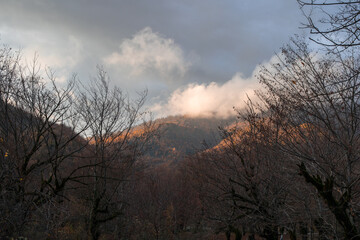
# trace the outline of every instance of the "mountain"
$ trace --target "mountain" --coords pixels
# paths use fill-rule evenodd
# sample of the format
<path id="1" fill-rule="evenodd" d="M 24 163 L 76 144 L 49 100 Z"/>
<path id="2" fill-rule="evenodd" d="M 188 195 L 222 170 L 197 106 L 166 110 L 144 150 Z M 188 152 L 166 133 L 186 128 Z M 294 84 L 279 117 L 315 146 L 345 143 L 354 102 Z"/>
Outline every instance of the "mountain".
<path id="1" fill-rule="evenodd" d="M 188 155 L 194 154 L 195 152 L 216 146 L 221 140 L 219 133 L 219 126 L 227 126 L 235 121 L 235 118 L 224 119 L 210 118 L 195 118 L 187 116 L 172 116 L 155 120 L 154 124 L 159 127 L 159 137 L 152 139 L 149 148 L 145 155 L 146 159 L 152 164 L 168 164 L 173 165 L 185 158 Z"/>

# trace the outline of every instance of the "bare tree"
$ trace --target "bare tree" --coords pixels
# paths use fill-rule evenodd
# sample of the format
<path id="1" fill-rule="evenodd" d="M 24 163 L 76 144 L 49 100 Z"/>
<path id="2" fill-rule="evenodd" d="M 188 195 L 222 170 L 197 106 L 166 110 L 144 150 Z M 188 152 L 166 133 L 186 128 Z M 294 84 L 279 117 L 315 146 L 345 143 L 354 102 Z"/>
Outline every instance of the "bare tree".
<path id="1" fill-rule="evenodd" d="M 130 196 L 132 204 L 128 209 L 126 213 L 129 220 L 127 235 L 122 237 L 126 239 L 186 239 L 186 232 L 195 231 L 200 217 L 200 206 L 198 197 L 192 186 L 191 178 L 188 176 L 186 171 L 180 171 L 176 168 L 170 167 L 166 164 L 158 166 L 154 166 L 146 170 L 134 185 L 132 194 Z"/>
<path id="2" fill-rule="evenodd" d="M 359 29 L 360 11 L 360 1 L 350 0 L 342 1 L 344 0 L 297 0 L 300 6 L 303 10 L 307 20 L 305 27 L 310 29 L 312 34 L 322 36 L 319 38 L 310 38 L 315 42 L 324 46 L 331 47 L 339 47 L 346 48 L 360 45 L 360 33 Z M 322 16 L 319 20 L 319 16 Z"/>
<path id="3" fill-rule="evenodd" d="M 77 108 L 81 116 L 81 120 L 86 123 L 89 127 L 84 133 L 85 138 L 89 141 L 90 145 L 85 156 L 89 163 L 87 185 L 84 191 L 85 200 L 88 207 L 87 227 L 89 236 L 93 239 L 98 239 L 101 233 L 100 226 L 106 226 L 106 223 L 117 218 L 122 215 L 126 203 L 123 196 L 127 194 L 124 190 L 124 187 L 131 177 L 136 171 L 138 167 L 143 148 L 153 133 L 151 122 L 144 123 L 149 114 L 141 110 L 145 100 L 146 92 L 140 94 L 140 97 L 134 101 L 130 101 L 129 97 L 118 88 L 116 87 L 111 88 L 109 79 L 106 73 L 103 69 L 99 68 L 98 75 L 92 82 L 89 87 L 84 87 L 85 90 L 80 91 L 81 101 Z M 142 128 L 135 131 L 135 126 L 142 123 Z"/>
<path id="4" fill-rule="evenodd" d="M 0 50 L 0 112 L 1 116 L 0 123 L 0 205 L 1 213 L 0 220 L 1 226 L 0 237 L 11 237 L 26 233 L 30 222 L 34 223 L 34 213 L 51 200 L 64 195 L 67 183 L 71 181 L 76 171 L 71 168 L 75 155 L 85 147 L 79 136 L 84 128 L 77 128 L 77 115 L 73 111 L 73 99 L 71 93 L 74 86 L 73 81 L 63 89 L 57 87 L 54 76 L 49 73 L 47 82 L 40 77 L 38 64 L 37 66 L 35 57 L 33 64 L 25 67 L 20 64 L 20 53 L 15 52 L 9 48 L 5 47 Z M 78 132 L 73 132 L 76 127 Z"/>
<path id="5" fill-rule="evenodd" d="M 64 88 L 59 88 L 53 75 L 48 70 L 48 80 L 43 79 L 40 75 L 40 69 L 35 60 L 32 65 L 26 66 L 20 65 L 20 54 L 8 48 L 1 48 L 0 53 L 0 112 L 2 117 L 0 121 L 0 194 L 1 226 L 0 237 L 10 237 L 23 236 L 42 238 L 49 233 L 54 239 L 65 226 L 71 225 L 67 218 L 71 216 L 71 208 L 78 206 L 88 210 L 86 225 L 91 239 L 98 239 L 101 233 L 100 226 L 107 226 L 106 223 L 121 216 L 126 203 L 123 195 L 127 194 L 125 186 L 135 172 L 142 167 L 139 161 L 146 144 L 154 132 L 151 121 L 145 123 L 145 120 L 150 120 L 148 112 L 141 110 L 147 93 L 141 93 L 139 99 L 132 101 L 116 87 L 110 87 L 106 73 L 100 68 L 98 77 L 87 87 L 75 84 L 75 78 Z M 81 222 L 77 215 L 77 222 Z"/>
<path id="6" fill-rule="evenodd" d="M 308 49 L 307 43 L 297 39 L 292 44 L 284 48 L 277 61 L 267 68 L 263 68 L 259 77 L 265 89 L 257 93 L 262 102 L 258 104 L 249 103 L 247 112 L 240 112 L 241 119 L 245 121 L 232 131 L 224 131 L 224 141 L 216 148 L 198 154 L 190 167 L 199 181 L 199 188 L 208 217 L 223 225 L 223 230 L 229 225 L 239 228 L 243 225 L 251 226 L 253 231 L 269 239 L 277 239 L 278 230 L 286 229 L 295 240 L 297 229 L 301 229 L 301 234 L 306 235 L 310 226 L 315 226 L 319 235 L 323 238 L 332 238 L 359 239 L 359 206 L 360 152 L 358 151 L 360 142 L 359 119 L 359 56 L 354 52 L 329 53 L 325 55 L 318 54 Z"/>
<path id="7" fill-rule="evenodd" d="M 230 239 L 230 233 L 234 233 L 237 239 L 241 239 L 242 235 L 247 232 L 259 235 L 268 239 L 277 239 L 279 230 L 284 227 L 288 232 L 293 230 L 299 218 L 295 220 L 295 215 L 300 213 L 299 206 L 293 206 L 289 208 L 290 202 L 294 202 L 294 190 L 298 178 L 295 170 L 287 160 L 285 154 L 278 149 L 277 145 L 279 130 L 269 119 L 254 111 L 253 107 L 250 102 L 248 111 L 239 113 L 242 121 L 232 128 L 222 130 L 223 140 L 216 148 L 205 151 L 194 156 L 188 169 L 193 172 L 198 185 L 198 189 L 204 208 L 205 214 L 214 224 L 219 231 L 226 233 L 228 239 Z"/>
<path id="8" fill-rule="evenodd" d="M 316 189 L 321 200 L 336 220 L 331 229 L 333 236 L 342 237 L 346 239 L 359 239 L 359 187 L 360 161 L 359 142 L 360 138 L 359 106 L 359 56 L 354 53 L 350 55 L 343 53 L 320 55 L 309 50 L 307 44 L 295 39 L 292 46 L 285 47 L 280 55 L 277 63 L 273 64 L 271 68 L 264 68 L 259 78 L 267 90 L 260 94 L 268 111 L 272 113 L 272 121 L 279 124 L 282 138 L 278 145 L 288 156 L 288 161 L 298 165 L 298 170 L 308 184 Z M 323 216 L 319 223 L 330 222 L 329 218 Z M 336 230 L 336 223 L 341 226 L 343 230 Z"/>

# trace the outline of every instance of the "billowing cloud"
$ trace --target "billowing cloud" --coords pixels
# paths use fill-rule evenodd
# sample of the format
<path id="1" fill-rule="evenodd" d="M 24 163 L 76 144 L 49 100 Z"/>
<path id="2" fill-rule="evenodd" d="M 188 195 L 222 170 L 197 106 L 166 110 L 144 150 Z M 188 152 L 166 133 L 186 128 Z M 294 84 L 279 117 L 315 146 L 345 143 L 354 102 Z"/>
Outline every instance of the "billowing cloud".
<path id="1" fill-rule="evenodd" d="M 188 115 L 194 117 L 216 117 L 225 118 L 234 115 L 234 107 L 242 107 L 246 101 L 248 97 L 253 98 L 255 89 L 260 88 L 255 77 L 245 79 L 238 72 L 232 79 L 223 84 L 213 82 L 209 84 L 190 84 L 186 87 L 182 89 L 179 89 L 173 92 L 165 104 L 157 104 L 153 106 L 151 110 L 156 114 L 160 116 L 173 115 Z"/>
<path id="2" fill-rule="evenodd" d="M 106 64 L 130 70 L 130 75 L 137 76 L 143 74 L 155 73 L 159 75 L 163 78 L 170 79 L 181 77 L 183 77 L 187 71 L 188 67 L 190 66 L 190 62 L 185 59 L 182 49 L 175 43 L 173 39 L 166 38 L 157 33 L 153 32 L 151 28 L 147 27 L 133 36 L 131 39 L 125 39 L 120 45 L 119 52 L 114 52 L 109 56 L 104 59 Z"/>

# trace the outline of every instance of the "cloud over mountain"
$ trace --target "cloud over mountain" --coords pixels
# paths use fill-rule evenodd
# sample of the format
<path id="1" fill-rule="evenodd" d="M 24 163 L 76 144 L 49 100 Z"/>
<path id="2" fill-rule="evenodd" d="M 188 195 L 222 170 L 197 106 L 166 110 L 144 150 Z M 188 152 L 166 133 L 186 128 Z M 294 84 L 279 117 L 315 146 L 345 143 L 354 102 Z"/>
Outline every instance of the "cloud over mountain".
<path id="1" fill-rule="evenodd" d="M 230 80 L 223 84 L 213 82 L 209 84 L 199 84 L 193 83 L 188 85 L 184 88 L 175 90 L 168 99 L 166 103 L 157 104 L 152 107 L 152 111 L 159 115 L 188 115 L 194 117 L 213 117 L 226 118 L 234 115 L 233 107 L 239 107 L 243 106 L 249 95 L 250 98 L 254 96 L 254 89 L 256 89 L 260 86 L 254 76 L 246 79 L 241 76 L 241 74 L 237 73 Z"/>
<path id="2" fill-rule="evenodd" d="M 180 46 L 175 43 L 173 39 L 162 36 L 158 33 L 152 31 L 151 27 L 147 27 L 137 33 L 130 39 L 123 40 L 119 47 L 119 51 L 114 52 L 103 60 L 106 64 L 122 68 L 127 69 L 131 75 L 136 76 L 143 74 L 152 73 L 157 74 L 161 77 L 167 79 L 171 79 L 175 77 L 183 77 L 187 71 L 187 70 L 190 65 L 190 61 L 186 60 Z"/>

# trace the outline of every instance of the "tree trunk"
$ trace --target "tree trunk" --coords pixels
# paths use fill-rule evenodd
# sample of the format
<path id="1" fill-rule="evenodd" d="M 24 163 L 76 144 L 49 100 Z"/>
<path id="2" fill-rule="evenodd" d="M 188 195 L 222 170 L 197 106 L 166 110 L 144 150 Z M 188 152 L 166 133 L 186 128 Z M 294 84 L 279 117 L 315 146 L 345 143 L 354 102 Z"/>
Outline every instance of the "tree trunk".
<path id="1" fill-rule="evenodd" d="M 277 227 L 268 226 L 267 225 L 264 229 L 262 236 L 263 237 L 268 240 L 278 240 L 278 231 Z"/>
<path id="2" fill-rule="evenodd" d="M 227 240 L 230 240 L 231 238 L 231 232 L 230 231 L 226 231 L 225 233 L 226 237 Z"/>
<path id="3" fill-rule="evenodd" d="M 338 222 L 342 227 L 344 229 L 345 237 L 344 239 L 355 240 L 360 240 L 360 236 L 358 235 L 358 231 L 353 221 L 352 217 L 349 213 L 349 204 L 351 197 L 351 191 L 347 190 L 341 197 L 338 201 L 333 194 L 334 179 L 330 177 L 324 181 L 318 176 L 313 176 L 309 174 L 306 168 L 304 162 L 299 165 L 300 174 L 305 178 L 306 182 L 310 183 L 317 189 L 319 194 L 333 214 Z"/>

